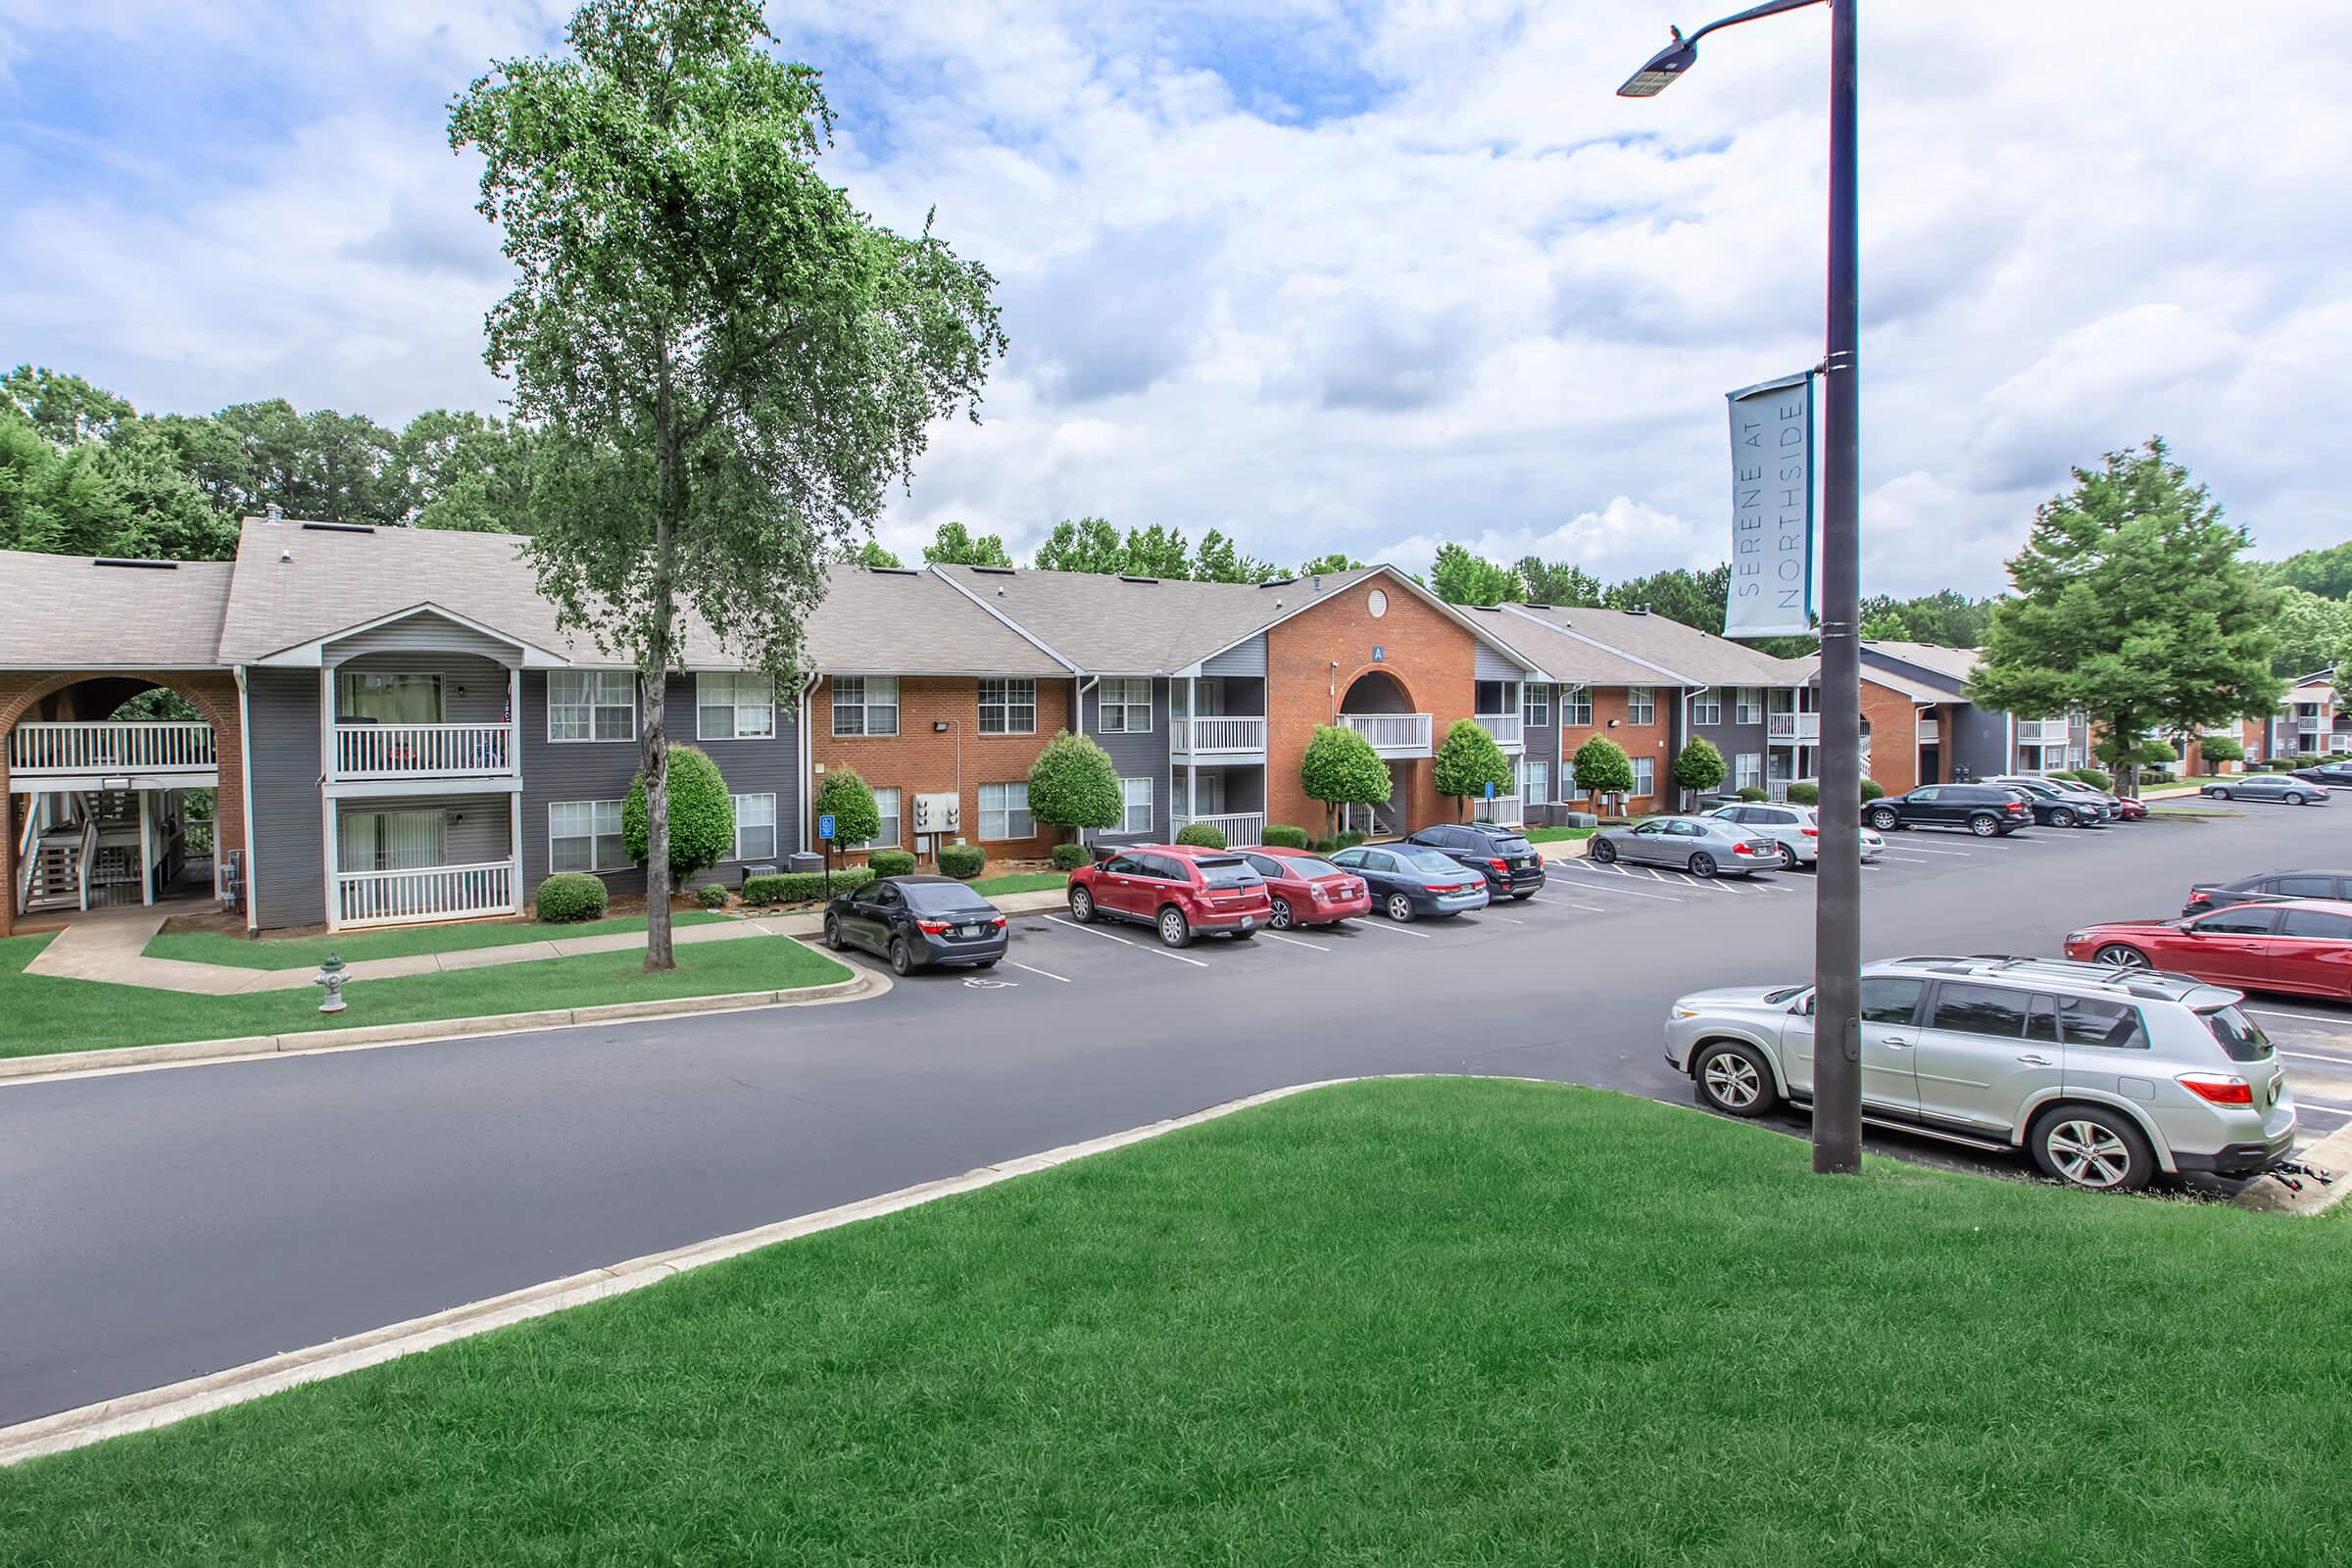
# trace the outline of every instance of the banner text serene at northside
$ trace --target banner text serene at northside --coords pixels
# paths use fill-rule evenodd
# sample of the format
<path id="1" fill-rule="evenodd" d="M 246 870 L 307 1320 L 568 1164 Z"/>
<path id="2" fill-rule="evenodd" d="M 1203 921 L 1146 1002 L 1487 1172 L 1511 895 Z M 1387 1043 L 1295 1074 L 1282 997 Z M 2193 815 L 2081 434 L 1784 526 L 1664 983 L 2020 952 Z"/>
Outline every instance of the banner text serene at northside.
<path id="1" fill-rule="evenodd" d="M 1813 630 L 1813 375 L 1809 370 L 1728 394 L 1734 475 L 1732 572 L 1724 635 L 1731 637 L 1808 634 Z"/>

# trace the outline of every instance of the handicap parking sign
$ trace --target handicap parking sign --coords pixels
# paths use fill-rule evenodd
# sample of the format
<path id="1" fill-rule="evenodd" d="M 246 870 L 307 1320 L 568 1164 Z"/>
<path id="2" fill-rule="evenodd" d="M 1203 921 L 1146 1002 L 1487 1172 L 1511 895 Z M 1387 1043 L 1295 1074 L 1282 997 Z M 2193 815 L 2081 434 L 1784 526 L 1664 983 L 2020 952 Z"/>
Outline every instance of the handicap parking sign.
<path id="1" fill-rule="evenodd" d="M 832 813 L 820 813 L 817 819 L 817 837 L 823 841 L 833 841 L 836 836 L 836 816 Z"/>

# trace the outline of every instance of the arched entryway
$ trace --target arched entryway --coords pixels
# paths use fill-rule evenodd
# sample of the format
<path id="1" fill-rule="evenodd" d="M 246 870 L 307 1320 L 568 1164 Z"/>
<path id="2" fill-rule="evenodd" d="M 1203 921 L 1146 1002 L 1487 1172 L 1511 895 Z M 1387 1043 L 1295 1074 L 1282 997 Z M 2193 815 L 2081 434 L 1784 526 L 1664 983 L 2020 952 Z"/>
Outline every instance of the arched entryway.
<path id="1" fill-rule="evenodd" d="M 1427 768 L 1432 752 L 1431 715 L 1419 710 L 1409 687 L 1394 672 L 1378 667 L 1361 670 L 1348 682 L 1340 704 L 1340 722 L 1363 735 L 1388 763 L 1393 787 L 1388 801 L 1370 809 L 1370 822 L 1355 818 L 1351 825 L 1370 828 L 1376 834 L 1399 834 L 1410 829 L 1411 805 L 1425 790 L 1416 791 L 1416 775 Z"/>

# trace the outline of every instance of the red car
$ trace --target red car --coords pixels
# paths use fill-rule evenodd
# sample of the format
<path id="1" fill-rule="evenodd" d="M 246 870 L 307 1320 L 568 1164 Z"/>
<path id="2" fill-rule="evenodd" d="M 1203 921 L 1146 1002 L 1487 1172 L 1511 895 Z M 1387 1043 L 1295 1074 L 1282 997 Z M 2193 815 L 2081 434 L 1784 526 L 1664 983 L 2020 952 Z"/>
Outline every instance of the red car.
<path id="1" fill-rule="evenodd" d="M 1271 905 L 1269 922 L 1276 931 L 1298 925 L 1324 925 L 1370 913 L 1371 893 L 1367 882 L 1306 850 L 1261 846 L 1243 846 L 1234 850 L 1249 861 L 1266 883 Z"/>
<path id="2" fill-rule="evenodd" d="M 1131 920 L 1155 926 L 1164 945 L 1182 949 L 1200 933 L 1223 933 L 1246 941 L 1270 922 L 1271 906 L 1264 882 L 1243 856 L 1188 846 L 1145 845 L 1117 852 L 1102 860 L 1070 873 L 1067 904 L 1073 918 L 1083 924 L 1099 918 Z"/>
<path id="3" fill-rule="evenodd" d="M 2150 810 L 2143 801 L 2135 797 L 2117 797 L 2114 809 L 2119 820 L 2128 821 L 2146 820 Z"/>
<path id="4" fill-rule="evenodd" d="M 2108 922 L 2069 933 L 2065 945 L 2066 956 L 2129 968 L 2151 967 L 2243 990 L 2288 992 L 2337 999 L 2352 998 L 2352 906 L 2333 901 L 2292 900 L 2230 907 L 2181 919 Z"/>

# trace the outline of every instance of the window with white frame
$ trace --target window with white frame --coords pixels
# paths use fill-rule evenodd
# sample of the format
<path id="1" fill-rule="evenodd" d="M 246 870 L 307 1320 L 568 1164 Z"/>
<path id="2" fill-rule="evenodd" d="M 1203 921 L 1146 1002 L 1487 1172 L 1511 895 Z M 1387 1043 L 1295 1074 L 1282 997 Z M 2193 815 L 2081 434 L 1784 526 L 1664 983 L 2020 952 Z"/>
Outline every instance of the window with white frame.
<path id="1" fill-rule="evenodd" d="M 698 740 L 766 739 L 776 735 L 772 678 L 763 672 L 704 672 L 697 675 Z"/>
<path id="2" fill-rule="evenodd" d="M 1152 780 L 1149 777 L 1120 779 L 1123 808 L 1119 832 L 1130 835 L 1149 835 L 1152 826 Z"/>
<path id="3" fill-rule="evenodd" d="M 1024 781 L 1002 783 L 984 783 L 979 786 L 980 822 L 979 837 L 984 841 L 1026 839 L 1035 837 L 1035 827 L 1028 804 L 1028 784 Z"/>
<path id="4" fill-rule="evenodd" d="M 338 722 L 369 722 L 381 724 L 432 724 L 443 720 L 441 676 L 435 673 L 344 670 L 336 672 L 336 718 Z"/>
<path id="5" fill-rule="evenodd" d="M 1655 794 L 1655 759 L 1646 757 L 1631 759 L 1635 786 L 1631 792 L 1634 797 L 1649 797 Z"/>
<path id="6" fill-rule="evenodd" d="M 1535 804 L 1548 800 L 1548 763 L 1542 760 L 1523 758 L 1517 788 L 1523 804 Z"/>
<path id="7" fill-rule="evenodd" d="M 1522 712 L 1523 726 L 1534 727 L 1547 726 L 1550 722 L 1551 687 L 1545 683 L 1528 682 L 1523 691 Z"/>
<path id="8" fill-rule="evenodd" d="M 1693 697 L 1691 705 L 1691 722 L 1695 725 L 1720 725 L 1723 721 L 1722 700 L 1720 691 L 1710 690 Z"/>
<path id="9" fill-rule="evenodd" d="M 1740 754 L 1735 758 L 1733 782 L 1735 789 L 1762 788 L 1764 774 L 1764 760 L 1761 754 Z"/>
<path id="10" fill-rule="evenodd" d="M 1560 764 L 1559 796 L 1562 801 L 1570 801 L 1576 798 L 1577 792 L 1576 767 L 1572 758 L 1564 758 Z"/>
<path id="11" fill-rule="evenodd" d="M 732 796 L 735 817 L 734 858 L 739 862 L 771 860 L 777 856 L 777 797 L 770 793 Z"/>
<path id="12" fill-rule="evenodd" d="M 550 871 L 612 871 L 631 866 L 622 845 L 622 802 L 615 800 L 549 804 Z"/>
<path id="13" fill-rule="evenodd" d="M 842 846 L 847 850 L 867 850 L 896 847 L 901 843 L 902 823 L 902 796 L 899 787 L 876 787 L 870 790 L 880 824 L 875 837 L 862 843 Z"/>
<path id="14" fill-rule="evenodd" d="M 1736 689 L 1735 706 L 1735 721 L 1740 724 L 1755 724 L 1763 721 L 1762 688 L 1743 686 Z"/>
<path id="15" fill-rule="evenodd" d="M 1655 688 L 1651 686 L 1633 686 L 1627 688 L 1628 723 L 1635 725 L 1650 725 L 1656 722 Z"/>
<path id="16" fill-rule="evenodd" d="M 338 870 L 343 873 L 427 868 L 445 863 L 445 816 L 440 808 L 343 811 L 338 808 Z"/>
<path id="17" fill-rule="evenodd" d="M 1562 728 L 1589 727 L 1592 724 L 1592 715 L 1590 686 L 1577 685 L 1562 688 L 1560 704 L 1560 722 Z"/>
<path id="18" fill-rule="evenodd" d="M 628 741 L 636 737 L 635 676 L 627 671 L 597 670 L 555 670 L 548 673 L 548 737 L 551 742 Z"/>
<path id="19" fill-rule="evenodd" d="M 1036 683 L 1034 678 L 982 679 L 978 683 L 978 731 L 986 735 L 1033 734 L 1036 728 Z"/>
<path id="20" fill-rule="evenodd" d="M 1149 733 L 1152 727 L 1151 679 L 1147 677 L 1106 677 L 1101 681 L 1099 689 L 1099 729 L 1106 733 Z M 1032 728 L 1034 724 L 1034 694 L 1031 682 Z"/>
<path id="21" fill-rule="evenodd" d="M 900 729 L 899 683 L 896 676 L 836 676 L 832 683 L 832 733 L 836 736 L 896 736 Z"/>

